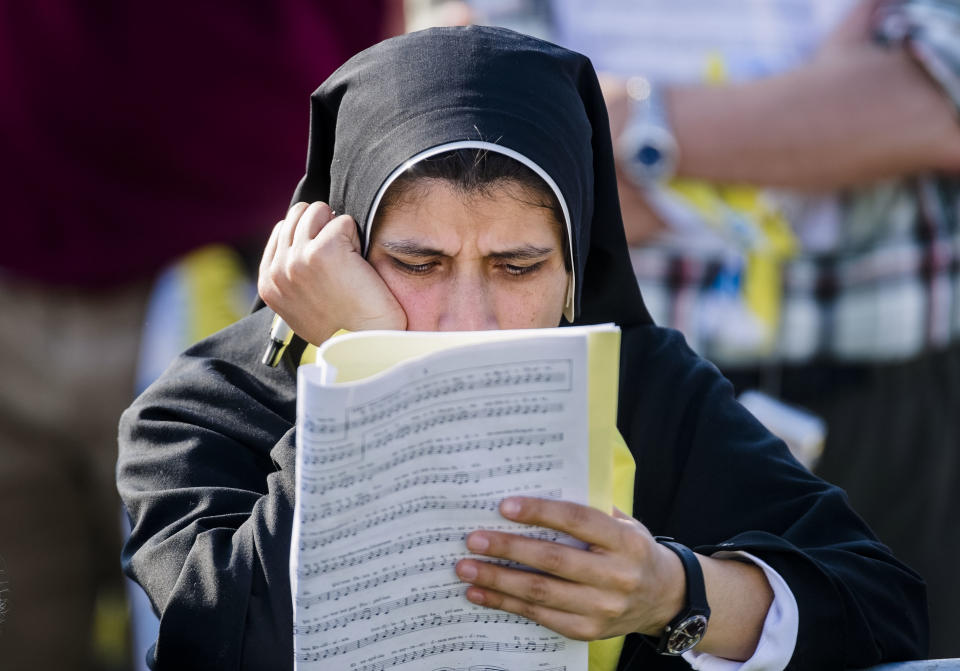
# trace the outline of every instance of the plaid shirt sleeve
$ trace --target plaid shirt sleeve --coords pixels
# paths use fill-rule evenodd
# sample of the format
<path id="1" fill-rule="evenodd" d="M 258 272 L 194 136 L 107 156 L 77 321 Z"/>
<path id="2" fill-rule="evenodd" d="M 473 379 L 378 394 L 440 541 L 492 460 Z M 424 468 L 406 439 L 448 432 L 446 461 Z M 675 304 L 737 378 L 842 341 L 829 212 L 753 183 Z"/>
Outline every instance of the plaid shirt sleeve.
<path id="1" fill-rule="evenodd" d="M 782 300 L 773 353 L 753 347 L 748 336 L 750 315 L 736 295 L 741 279 L 730 280 L 731 261 L 715 254 L 701 252 L 682 240 L 631 250 L 637 278 L 650 311 L 658 323 L 680 329 L 698 352 L 723 366 L 734 367 L 818 361 L 870 363 L 901 361 L 960 340 L 960 179 L 927 174 L 838 194 L 836 200 L 841 226 L 838 240 L 830 250 L 804 250 L 781 265 Z M 877 16 L 876 39 L 882 44 L 905 46 L 956 105 L 960 124 L 960 2 L 956 0 L 907 0 L 883 5 Z"/>

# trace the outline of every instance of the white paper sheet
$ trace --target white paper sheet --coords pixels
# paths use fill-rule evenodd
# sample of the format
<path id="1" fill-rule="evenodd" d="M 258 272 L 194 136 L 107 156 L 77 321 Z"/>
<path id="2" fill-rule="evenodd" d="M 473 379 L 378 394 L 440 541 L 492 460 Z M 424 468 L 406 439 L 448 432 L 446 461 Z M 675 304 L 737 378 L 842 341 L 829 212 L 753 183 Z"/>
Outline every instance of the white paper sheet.
<path id="1" fill-rule="evenodd" d="M 588 644 L 569 640 L 521 617 L 472 605 L 464 596 L 466 585 L 455 576 L 454 563 L 466 556 L 465 535 L 479 528 L 524 532 L 543 538 L 558 539 L 557 532 L 511 524 L 497 513 L 499 501 L 514 493 L 587 503 L 588 463 L 585 339 L 570 338 L 483 344 L 408 362 L 365 382 L 320 387 L 321 367 L 301 367 L 298 394 L 298 496 L 291 569 L 295 606 L 295 653 L 297 669 L 345 669 L 369 671 L 399 667 L 421 670 L 585 671 Z"/>

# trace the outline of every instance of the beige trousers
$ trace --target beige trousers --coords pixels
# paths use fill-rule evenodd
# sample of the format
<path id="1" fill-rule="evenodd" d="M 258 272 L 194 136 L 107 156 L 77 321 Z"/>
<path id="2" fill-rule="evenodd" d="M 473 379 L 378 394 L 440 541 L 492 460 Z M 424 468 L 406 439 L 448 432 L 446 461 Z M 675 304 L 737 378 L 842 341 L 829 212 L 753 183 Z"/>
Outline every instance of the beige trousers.
<path id="1" fill-rule="evenodd" d="M 40 287 L 0 278 L 0 570 L 0 596 L 4 603 L 0 618 L 0 667 L 8 671 L 48 669 L 90 669 L 94 597 L 106 586 L 122 591 L 120 567 L 120 508 L 115 486 L 118 417 L 132 399 L 134 374 L 149 284 L 100 293 Z"/>

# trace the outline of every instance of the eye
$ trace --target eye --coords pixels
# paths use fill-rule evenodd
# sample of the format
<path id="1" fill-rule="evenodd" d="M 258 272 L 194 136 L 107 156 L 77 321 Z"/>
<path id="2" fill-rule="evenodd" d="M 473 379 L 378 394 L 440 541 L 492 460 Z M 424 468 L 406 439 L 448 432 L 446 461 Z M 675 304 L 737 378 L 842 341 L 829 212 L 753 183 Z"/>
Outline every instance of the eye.
<path id="1" fill-rule="evenodd" d="M 390 257 L 395 266 L 404 272 L 415 275 L 425 274 L 434 268 L 439 263 L 435 261 L 419 264 L 412 264 L 404 262 L 394 257 Z"/>
<path id="2" fill-rule="evenodd" d="M 522 266 L 511 264 L 504 264 L 503 268 L 509 275 L 516 276 L 520 276 L 532 273 L 538 270 L 545 264 L 544 260 L 527 266 Z"/>

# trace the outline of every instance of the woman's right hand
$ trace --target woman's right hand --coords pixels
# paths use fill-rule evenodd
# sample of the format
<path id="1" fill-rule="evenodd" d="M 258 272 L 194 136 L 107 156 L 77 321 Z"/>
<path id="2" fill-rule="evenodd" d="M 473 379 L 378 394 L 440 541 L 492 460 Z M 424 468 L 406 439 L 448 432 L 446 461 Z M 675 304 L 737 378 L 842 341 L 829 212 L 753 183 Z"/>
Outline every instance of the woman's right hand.
<path id="1" fill-rule="evenodd" d="M 291 207 L 285 219 L 274 227 L 259 267 L 258 290 L 263 300 L 301 337 L 313 344 L 319 345 L 340 329 L 355 330 L 387 329 L 405 330 L 407 323 L 406 315 L 385 283 L 361 254 L 361 246 L 354 219 L 348 215 L 335 216 L 327 204 L 320 202 L 309 204 L 301 202 Z"/>

